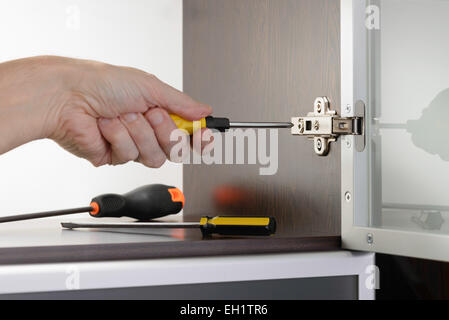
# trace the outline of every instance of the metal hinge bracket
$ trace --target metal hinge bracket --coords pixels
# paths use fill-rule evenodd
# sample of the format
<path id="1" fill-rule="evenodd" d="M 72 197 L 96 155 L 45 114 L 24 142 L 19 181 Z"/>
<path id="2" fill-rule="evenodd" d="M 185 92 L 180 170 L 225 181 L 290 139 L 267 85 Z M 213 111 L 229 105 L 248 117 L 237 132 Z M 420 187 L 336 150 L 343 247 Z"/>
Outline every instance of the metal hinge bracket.
<path id="1" fill-rule="evenodd" d="M 335 110 L 331 110 L 328 97 L 317 97 L 314 103 L 314 111 L 309 113 L 304 117 L 292 117 L 291 120 L 294 126 L 290 129 L 292 134 L 305 136 L 314 141 L 314 147 L 315 153 L 321 156 L 327 155 L 329 151 L 331 142 L 335 142 L 340 135 L 349 135 L 358 136 L 355 147 L 357 151 L 363 151 L 365 146 L 364 133 L 364 102 L 358 101 L 355 105 L 353 116 L 347 117 L 342 117 L 338 116 Z"/>

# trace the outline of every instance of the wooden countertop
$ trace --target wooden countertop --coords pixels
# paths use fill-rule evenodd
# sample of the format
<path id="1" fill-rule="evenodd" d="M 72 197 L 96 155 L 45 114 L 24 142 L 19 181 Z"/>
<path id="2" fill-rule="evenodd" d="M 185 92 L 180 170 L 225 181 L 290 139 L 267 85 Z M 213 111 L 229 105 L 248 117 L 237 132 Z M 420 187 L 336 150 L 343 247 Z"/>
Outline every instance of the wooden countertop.
<path id="1" fill-rule="evenodd" d="M 275 235 L 268 237 L 216 237 L 208 239 L 202 239 L 201 234 L 198 230 L 187 230 L 179 229 L 165 230 L 143 229 L 85 229 L 65 230 L 60 227 L 60 221 L 70 221 L 70 219 L 56 218 L 9 223 L 0 225 L 0 265 L 40 263 L 77 262 L 131 260 L 159 258 L 252 254 L 337 250 L 341 248 L 341 241 L 339 236 L 311 236 L 283 237 Z M 93 221 L 83 218 L 75 220 L 80 222 Z"/>

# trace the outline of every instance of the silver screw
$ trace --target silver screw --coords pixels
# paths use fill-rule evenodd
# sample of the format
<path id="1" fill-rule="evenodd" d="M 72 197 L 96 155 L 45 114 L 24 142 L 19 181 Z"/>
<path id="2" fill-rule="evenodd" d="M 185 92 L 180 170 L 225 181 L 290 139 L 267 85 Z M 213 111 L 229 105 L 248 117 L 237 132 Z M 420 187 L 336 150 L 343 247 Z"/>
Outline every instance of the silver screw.
<path id="1" fill-rule="evenodd" d="M 348 190 L 345 194 L 345 198 L 346 202 L 350 202 L 352 197 L 351 198 L 351 194 Z"/>
<path id="2" fill-rule="evenodd" d="M 349 114 L 351 111 L 351 104 L 350 106 L 349 104 L 345 106 L 345 112 Z"/>
<path id="3" fill-rule="evenodd" d="M 369 233 L 368 232 L 367 237 L 366 239 L 368 244 L 371 245 L 373 244 L 373 234 Z"/>
<path id="4" fill-rule="evenodd" d="M 317 105 L 317 112 L 320 113 L 321 113 L 322 107 L 321 106 L 321 102 L 318 102 Z"/>
<path id="5" fill-rule="evenodd" d="M 351 148 L 351 142 L 348 136 L 345 140 L 345 144 L 346 148 L 349 148 L 347 149 Z"/>
<path id="6" fill-rule="evenodd" d="M 319 121 L 317 120 L 315 120 L 314 124 L 314 128 L 317 132 L 319 129 Z"/>
<path id="7" fill-rule="evenodd" d="M 322 144 L 321 140 L 317 140 L 317 148 L 320 152 L 322 148 Z"/>

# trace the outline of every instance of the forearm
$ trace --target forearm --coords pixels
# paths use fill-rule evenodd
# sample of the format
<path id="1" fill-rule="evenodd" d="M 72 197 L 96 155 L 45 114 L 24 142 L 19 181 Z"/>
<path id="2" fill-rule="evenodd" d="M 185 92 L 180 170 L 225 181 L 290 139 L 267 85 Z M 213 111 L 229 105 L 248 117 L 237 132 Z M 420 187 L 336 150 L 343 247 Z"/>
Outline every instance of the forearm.
<path id="1" fill-rule="evenodd" d="M 54 127 L 57 111 L 66 93 L 65 68 L 62 64 L 58 66 L 57 57 L 37 57 L 33 58 L 21 59 L 0 64 L 0 155 L 16 147 L 31 141 L 48 137 Z"/>

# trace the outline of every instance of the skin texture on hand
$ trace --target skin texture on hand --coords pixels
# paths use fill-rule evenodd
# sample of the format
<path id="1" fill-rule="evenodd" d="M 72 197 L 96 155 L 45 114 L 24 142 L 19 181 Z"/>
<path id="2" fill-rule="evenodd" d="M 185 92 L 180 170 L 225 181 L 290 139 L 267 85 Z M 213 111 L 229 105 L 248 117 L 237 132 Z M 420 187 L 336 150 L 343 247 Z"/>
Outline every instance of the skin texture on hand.
<path id="1" fill-rule="evenodd" d="M 0 154 L 32 140 L 47 138 L 52 139 L 71 153 L 88 160 L 95 166 L 107 164 L 121 164 L 130 161 L 137 161 L 149 167 L 160 167 L 170 155 L 171 148 L 176 141 L 170 141 L 170 133 L 177 128 L 168 113 L 174 113 L 188 120 L 197 120 L 209 115 L 212 110 L 210 106 L 198 102 L 181 92 L 164 83 L 152 75 L 138 69 L 114 66 L 98 62 L 57 57 L 45 56 L 17 60 L 0 64 Z"/>

